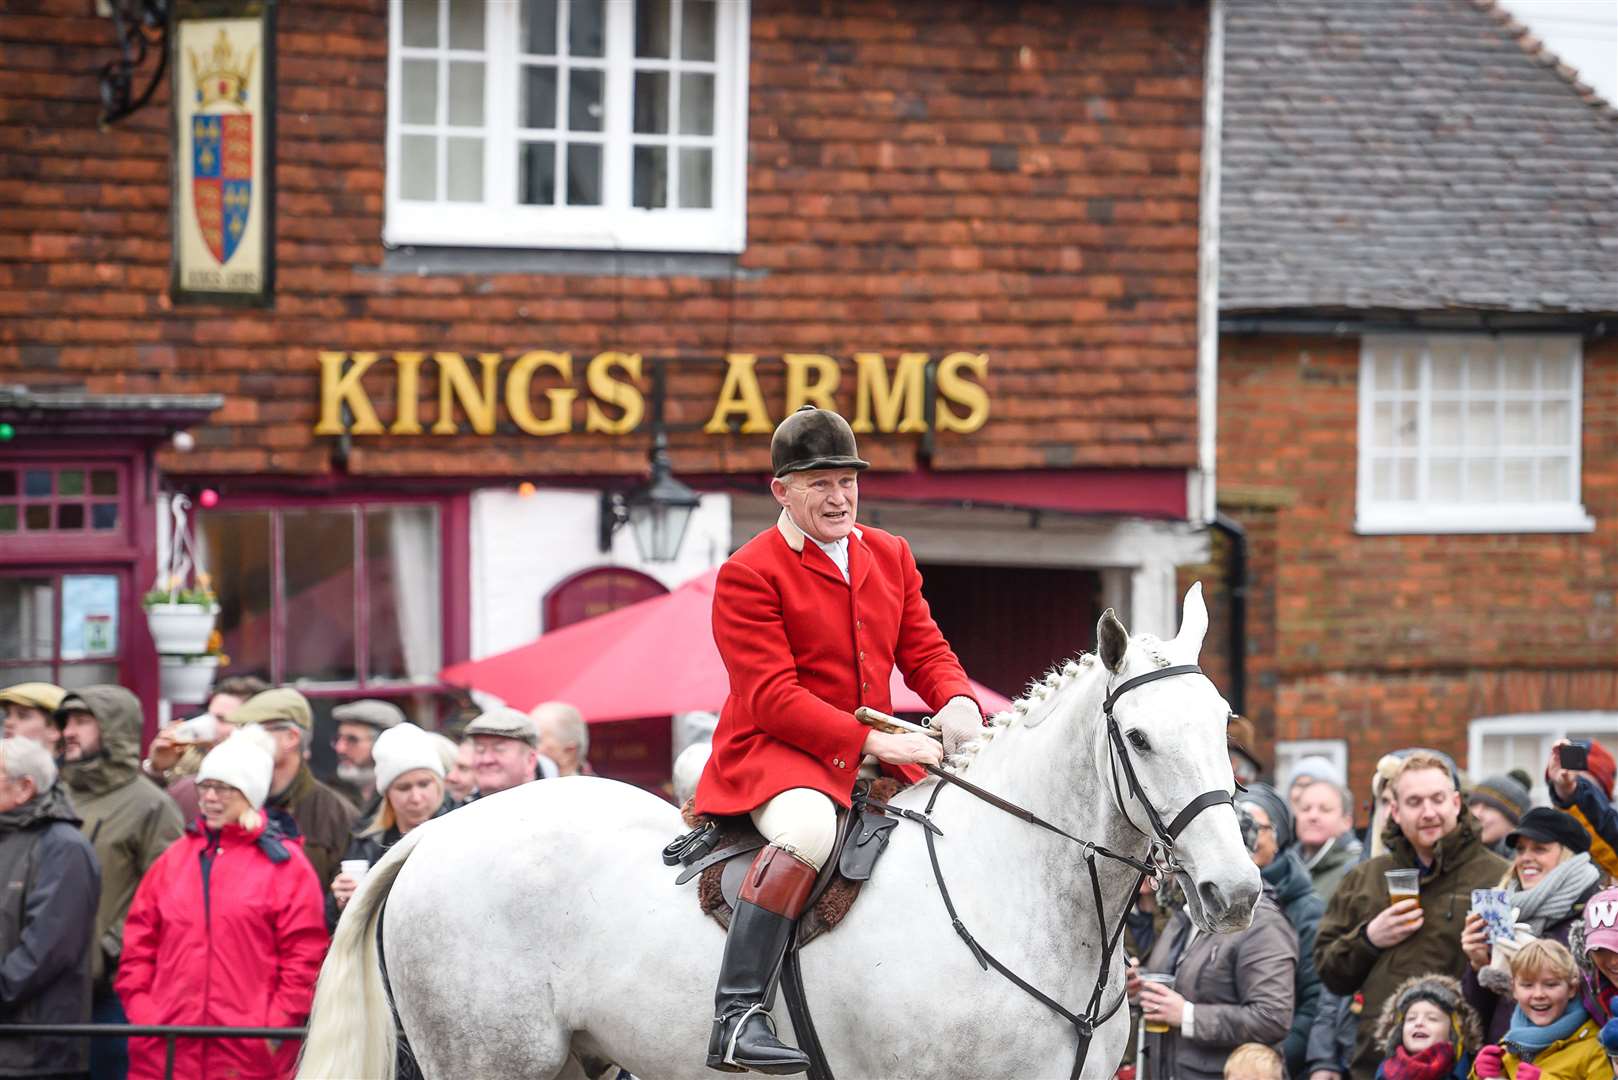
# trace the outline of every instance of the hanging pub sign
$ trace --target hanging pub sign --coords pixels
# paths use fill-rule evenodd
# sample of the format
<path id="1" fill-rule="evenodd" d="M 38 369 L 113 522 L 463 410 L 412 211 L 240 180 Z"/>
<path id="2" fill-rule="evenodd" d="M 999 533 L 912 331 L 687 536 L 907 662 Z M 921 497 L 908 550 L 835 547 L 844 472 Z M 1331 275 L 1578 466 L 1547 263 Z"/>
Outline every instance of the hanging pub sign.
<path id="1" fill-rule="evenodd" d="M 274 4 L 266 2 L 208 3 L 197 1 L 177 5 L 171 39 L 175 123 L 173 149 L 173 258 L 172 293 L 177 301 L 256 305 L 269 304 L 273 287 L 273 90 Z"/>
<path id="2" fill-rule="evenodd" d="M 320 351 L 320 419 L 313 430 L 315 435 L 394 436 L 493 434 L 502 429 L 534 436 L 553 436 L 577 432 L 621 435 L 636 431 L 647 411 L 641 387 L 643 364 L 640 354 L 611 351 L 576 360 L 571 353 L 534 350 L 509 359 L 501 353 L 412 352 Z M 925 353 L 856 353 L 850 366 L 822 354 L 786 353 L 777 360 L 735 352 L 724 357 L 724 375 L 702 430 L 709 434 L 769 434 L 781 418 L 807 403 L 843 413 L 856 433 L 976 432 L 989 419 L 988 355 L 956 350 L 936 359 Z M 786 393 L 768 401 L 761 386 L 761 363 L 780 376 Z M 422 397 L 437 403 L 433 417 L 422 416 Z M 583 397 L 582 424 L 574 406 Z"/>

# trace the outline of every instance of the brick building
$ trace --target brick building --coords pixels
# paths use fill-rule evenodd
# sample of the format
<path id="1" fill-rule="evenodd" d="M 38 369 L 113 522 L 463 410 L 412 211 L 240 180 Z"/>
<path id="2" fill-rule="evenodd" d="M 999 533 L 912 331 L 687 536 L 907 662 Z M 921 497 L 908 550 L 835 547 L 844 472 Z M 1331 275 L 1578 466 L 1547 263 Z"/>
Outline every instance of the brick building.
<path id="1" fill-rule="evenodd" d="M 1344 763 L 1363 799 L 1378 755 L 1403 745 L 1436 745 L 1479 777 L 1519 765 L 1538 777 L 1554 738 L 1618 733 L 1618 339 L 1618 117 L 1488 3 L 1336 4 L 1311 0 L 1232 0 L 1224 8 L 1218 471 L 1218 508 L 1246 531 L 1248 703 L 1282 773 L 1299 753 L 1325 753 Z M 1211 557 L 1225 566 L 1233 551 L 1221 537 Z"/>
<path id="2" fill-rule="evenodd" d="M 15 431 L 0 451 L 0 675 L 81 681 L 87 655 L 156 702 L 156 678 L 137 598 L 153 578 L 166 493 L 218 494 L 191 526 L 220 590 L 229 668 L 302 683 L 322 703 L 363 692 L 395 697 L 428 720 L 445 708 L 440 667 L 518 645 L 549 626 L 673 584 L 715 563 L 773 517 L 763 484 L 769 428 L 802 399 L 832 404 L 856 420 L 870 461 L 860 516 L 912 540 L 939 616 L 975 676 L 1004 692 L 1089 644 L 1100 607 L 1112 603 L 1142 628 L 1173 630 L 1177 567 L 1207 558 L 1213 293 L 1199 286 L 1207 4 L 855 0 L 520 0 L 312 0 L 276 7 L 257 46 L 180 47 L 149 105 L 103 127 L 93 72 L 116 56 L 113 25 L 84 0 L 28 0 L 0 24 L 0 385 L 0 415 Z M 597 550 L 603 492 L 625 492 L 645 474 L 661 370 L 673 470 L 704 497 L 676 560 L 648 562 L 623 529 Z M 86 528 L 80 490 L 95 473 L 115 473 L 123 515 L 102 531 Z M 86 588 L 121 632 L 79 642 Z M 232 269 L 239 235 L 273 256 L 260 272 Z M 184 243 L 205 243 L 218 265 L 205 273 L 182 266 Z M 209 290 L 272 284 L 258 305 Z M 235 140 L 260 94 L 252 144 Z M 164 439 L 184 427 L 196 445 L 183 453 Z M 212 111 L 178 121 L 193 94 Z"/>

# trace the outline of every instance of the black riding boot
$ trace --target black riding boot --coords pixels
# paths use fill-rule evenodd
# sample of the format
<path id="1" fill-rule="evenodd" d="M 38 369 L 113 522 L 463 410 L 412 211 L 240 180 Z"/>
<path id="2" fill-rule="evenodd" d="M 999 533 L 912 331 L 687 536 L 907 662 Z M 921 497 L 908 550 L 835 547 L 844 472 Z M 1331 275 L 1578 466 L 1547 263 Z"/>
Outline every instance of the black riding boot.
<path id="1" fill-rule="evenodd" d="M 747 873 L 729 929 L 715 997 L 715 1019 L 710 1038 L 707 1063 L 710 1068 L 732 1072 L 749 1070 L 775 1075 L 802 1073 L 809 1068 L 809 1060 L 802 1052 L 778 1040 L 768 1010 L 776 976 L 796 921 L 815 882 L 816 870 L 782 848 L 771 845 L 761 850 Z"/>

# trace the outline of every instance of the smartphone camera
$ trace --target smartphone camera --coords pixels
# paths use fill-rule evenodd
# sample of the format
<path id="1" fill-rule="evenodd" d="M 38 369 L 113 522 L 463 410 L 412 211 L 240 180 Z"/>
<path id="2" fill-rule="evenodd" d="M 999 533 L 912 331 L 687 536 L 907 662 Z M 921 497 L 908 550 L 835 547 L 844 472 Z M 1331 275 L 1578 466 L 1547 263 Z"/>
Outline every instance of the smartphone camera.
<path id="1" fill-rule="evenodd" d="M 1579 740 L 1575 740 L 1561 745 L 1557 748 L 1559 764 L 1563 769 L 1571 771 L 1587 771 L 1590 742 Z"/>

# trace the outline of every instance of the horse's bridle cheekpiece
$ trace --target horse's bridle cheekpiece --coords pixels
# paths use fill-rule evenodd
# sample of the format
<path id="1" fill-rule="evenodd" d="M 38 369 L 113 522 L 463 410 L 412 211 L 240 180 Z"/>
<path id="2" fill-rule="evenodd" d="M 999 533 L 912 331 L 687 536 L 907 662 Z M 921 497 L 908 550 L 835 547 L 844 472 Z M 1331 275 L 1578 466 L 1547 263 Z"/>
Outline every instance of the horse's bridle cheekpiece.
<path id="1" fill-rule="evenodd" d="M 922 814 L 904 816 L 921 819 L 935 880 L 954 928 L 986 971 L 990 966 L 1073 1025 L 1079 1038 L 1071 1079 L 1081 1079 L 1095 1029 L 1114 1015 L 1127 999 L 1125 994 L 1104 1011 L 1100 1007 L 1111 965 L 1130 910 L 1126 903 L 1113 927 L 1108 928 L 1096 861 L 1099 856 L 1137 869 L 1138 876 L 1129 895 L 1134 896 L 1149 877 L 1161 881 L 1169 874 L 1184 871 L 1173 850 L 1176 839 L 1197 815 L 1210 807 L 1234 803 L 1234 793 L 1217 790 L 1205 792 L 1187 803 L 1167 826 L 1143 792 L 1113 711 L 1117 700 L 1134 688 L 1178 675 L 1203 673 L 1198 665 L 1182 665 L 1162 668 L 1124 680 L 1109 692 L 1102 707 L 1108 727 L 1109 765 L 1120 812 L 1124 812 L 1123 788 L 1117 776 L 1120 763 L 1131 796 L 1145 808 L 1152 829 L 1151 850 L 1145 862 L 1079 838 L 1030 812 L 934 765 L 924 768 L 941 781 L 934 789 Z M 935 835 L 942 833 L 930 819 L 939 796 L 946 786 L 955 786 L 1024 821 L 1067 838 L 1081 847 L 1089 875 L 1103 944 L 1097 980 L 1084 1014 L 1074 1013 L 1012 972 L 979 944 L 960 919 L 945 883 L 937 855 Z"/>

